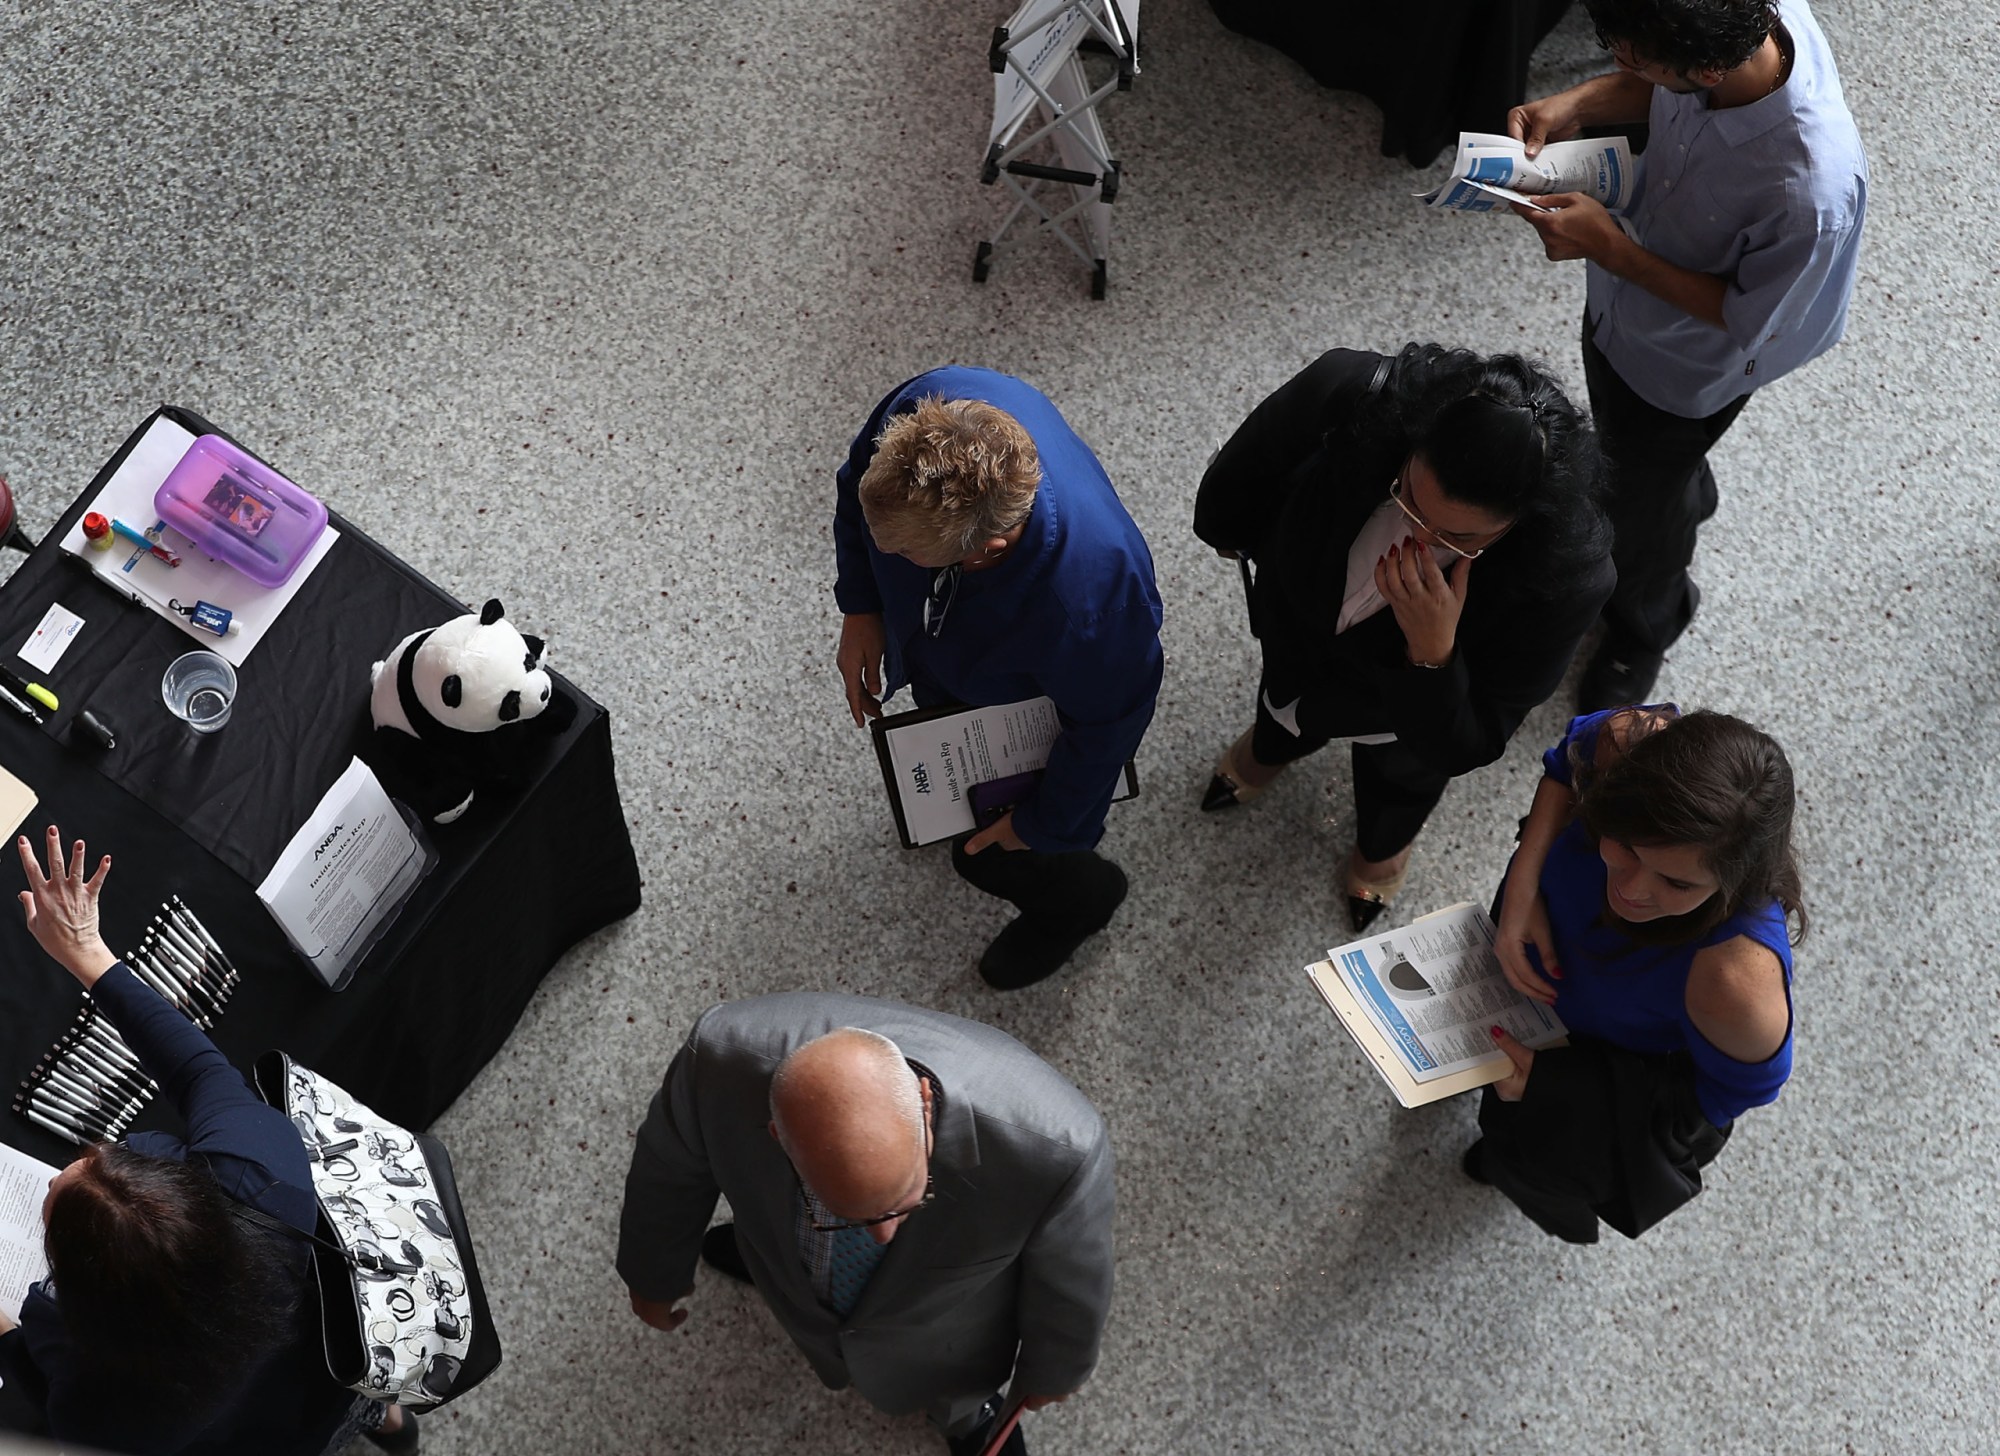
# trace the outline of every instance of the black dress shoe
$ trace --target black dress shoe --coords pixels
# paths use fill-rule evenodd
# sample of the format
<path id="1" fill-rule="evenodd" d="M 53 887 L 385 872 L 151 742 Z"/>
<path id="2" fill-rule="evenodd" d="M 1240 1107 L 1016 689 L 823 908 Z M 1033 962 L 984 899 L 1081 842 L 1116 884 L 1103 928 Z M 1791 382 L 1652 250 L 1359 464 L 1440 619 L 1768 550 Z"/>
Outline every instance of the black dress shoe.
<path id="1" fill-rule="evenodd" d="M 991 988 L 1002 991 L 1023 989 L 1055 975 L 1095 931 L 1077 935 L 1055 935 L 1042 930 L 1031 917 L 1022 914 L 1004 928 L 984 950 L 978 962 L 979 975 Z"/>
<path id="2" fill-rule="evenodd" d="M 1003 928 L 981 955 L 977 971 L 993 990 L 1018 990 L 1044 980 L 1061 969 L 1080 946 L 1108 922 L 1129 891 L 1129 881 L 1117 864 L 1100 858 L 1084 864 L 1079 873 L 1101 877 L 1096 902 L 1102 912 L 1097 924 L 1083 931 L 1052 932 L 1037 918 L 1023 913 Z"/>
<path id="3" fill-rule="evenodd" d="M 733 1223 L 724 1223 L 709 1229 L 702 1239 L 701 1258 L 710 1268 L 730 1279 L 746 1284 L 752 1284 L 753 1280 L 738 1248 Z"/>
<path id="4" fill-rule="evenodd" d="M 1243 801 L 1238 798 L 1236 784 L 1219 774 L 1212 776 L 1201 801 L 1200 807 L 1203 812 L 1213 812 L 1236 806 Z"/>
<path id="5" fill-rule="evenodd" d="M 1579 681 L 1577 706 L 1580 713 L 1592 713 L 1606 709 L 1647 702 L 1665 658 L 1664 653 L 1639 649 L 1608 635 L 1597 648 Z"/>
<path id="6" fill-rule="evenodd" d="M 1349 894 L 1345 897 L 1352 933 L 1358 936 L 1365 933 L 1386 907 L 1385 900 Z"/>
<path id="7" fill-rule="evenodd" d="M 1465 1175 L 1476 1183 L 1486 1186 L 1492 1186 L 1491 1180 L 1484 1170 L 1483 1161 L 1483 1139 L 1472 1144 L 1463 1155 L 1461 1161 L 1461 1168 Z"/>
<path id="8" fill-rule="evenodd" d="M 978 1422 L 968 1434 L 957 1437 L 946 1437 L 951 1456 L 982 1456 L 999 1422 L 1002 1406 L 998 1396 L 988 1400 L 982 1410 Z M 1026 1456 L 1025 1439 L 1021 1425 L 1017 1423 L 1000 1449 L 999 1456 Z"/>

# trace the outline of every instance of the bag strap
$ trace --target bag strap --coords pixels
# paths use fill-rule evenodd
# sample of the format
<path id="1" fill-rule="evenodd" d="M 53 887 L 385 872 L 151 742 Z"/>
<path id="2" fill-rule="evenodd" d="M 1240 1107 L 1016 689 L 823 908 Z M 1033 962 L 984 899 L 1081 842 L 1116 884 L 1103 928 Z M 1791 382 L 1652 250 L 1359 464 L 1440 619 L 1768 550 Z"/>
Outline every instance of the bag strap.
<path id="1" fill-rule="evenodd" d="M 1261 638 L 1256 619 L 1255 592 L 1255 578 L 1252 561 L 1247 554 L 1239 553 L 1237 560 L 1253 639 Z M 1359 402 L 1365 404 L 1377 399 L 1384 389 L 1395 363 L 1396 356 L 1383 355 L 1380 359 Z M 1322 433 L 1322 446 L 1330 440 L 1334 426 L 1329 422 Z M 1333 404 L 1329 401 L 1329 414 Z"/>
<path id="2" fill-rule="evenodd" d="M 261 1227 L 309 1244 L 353 1267 L 376 1272 L 378 1267 L 375 1260 L 361 1256 L 343 1247 L 301 1230 L 251 1205 L 232 1200 L 232 1212 Z"/>

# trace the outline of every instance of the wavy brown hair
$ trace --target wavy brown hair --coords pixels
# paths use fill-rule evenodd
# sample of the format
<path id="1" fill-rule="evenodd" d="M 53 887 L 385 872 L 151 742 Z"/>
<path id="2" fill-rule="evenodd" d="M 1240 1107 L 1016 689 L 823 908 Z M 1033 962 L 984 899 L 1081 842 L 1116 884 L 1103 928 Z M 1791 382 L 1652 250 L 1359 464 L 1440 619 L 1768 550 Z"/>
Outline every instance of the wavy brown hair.
<path id="1" fill-rule="evenodd" d="M 911 411 L 893 416 L 878 436 L 875 454 L 857 488 L 870 533 L 881 551 L 963 556 L 985 540 L 1004 534 L 1029 517 L 1041 479 L 1038 453 L 1029 432 L 1009 414 L 986 402 L 927 396 Z"/>
<path id="2" fill-rule="evenodd" d="M 1606 722 L 1605 732 L 1622 725 L 1631 732 L 1625 750 L 1602 766 L 1577 764 L 1578 815 L 1590 836 L 1626 845 L 1695 847 L 1721 888 L 1689 914 L 1619 928 L 1640 942 L 1672 944 L 1698 939 L 1741 910 L 1774 903 L 1784 908 L 1795 946 L 1806 937 L 1807 918 L 1793 837 L 1796 795 L 1790 762 L 1776 740 L 1739 718 L 1705 709 L 1680 716 L 1634 714 Z"/>
<path id="3" fill-rule="evenodd" d="M 149 1402 L 181 1421 L 220 1409 L 260 1361 L 296 1337 L 303 1280 L 302 1255 L 289 1242 L 236 1218 L 233 1201 L 203 1164 L 143 1154 L 119 1144 L 99 1144 L 84 1152 L 76 1176 L 55 1193 L 48 1204 L 44 1246 L 64 1327 L 86 1363 L 120 1399 Z"/>

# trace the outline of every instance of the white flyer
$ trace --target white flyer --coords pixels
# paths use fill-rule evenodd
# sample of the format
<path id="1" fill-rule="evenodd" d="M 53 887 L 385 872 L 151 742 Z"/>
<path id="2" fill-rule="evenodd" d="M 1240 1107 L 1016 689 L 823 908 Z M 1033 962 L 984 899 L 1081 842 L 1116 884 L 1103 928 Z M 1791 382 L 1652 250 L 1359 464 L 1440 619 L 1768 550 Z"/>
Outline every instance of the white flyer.
<path id="1" fill-rule="evenodd" d="M 99 581 L 175 625 L 203 647 L 240 666 L 338 540 L 340 532 L 329 524 L 286 584 L 275 588 L 263 587 L 229 565 L 209 558 L 175 532 L 169 541 L 182 563 L 172 569 L 122 540 L 105 552 L 91 548 L 79 519 L 61 540 L 60 548 L 87 564 Z M 171 418 L 157 417 L 91 503 L 91 510 L 147 530 L 161 525 L 153 502 L 157 491 L 197 437 Z M 178 602 L 190 607 L 199 600 L 232 611 L 236 630 L 222 638 L 198 627 L 169 603 Z"/>
<path id="2" fill-rule="evenodd" d="M 48 1269 L 43 1244 L 42 1208 L 50 1180 L 55 1177 L 59 1169 L 0 1144 L 0 1309 L 17 1320 L 30 1285 L 47 1277 Z"/>
<path id="3" fill-rule="evenodd" d="M 902 724 L 887 722 L 880 731 L 887 775 L 899 799 L 907 841 L 913 845 L 933 843 L 974 829 L 975 815 L 966 793 L 972 785 L 1043 769 L 1061 726 L 1054 702 L 1046 696 L 1018 702 L 960 711 Z"/>
<path id="4" fill-rule="evenodd" d="M 350 972 L 434 862 L 435 855 L 388 796 L 368 766 L 357 758 L 350 764 L 289 843 L 256 892 L 297 951 L 331 989 L 342 989 Z"/>

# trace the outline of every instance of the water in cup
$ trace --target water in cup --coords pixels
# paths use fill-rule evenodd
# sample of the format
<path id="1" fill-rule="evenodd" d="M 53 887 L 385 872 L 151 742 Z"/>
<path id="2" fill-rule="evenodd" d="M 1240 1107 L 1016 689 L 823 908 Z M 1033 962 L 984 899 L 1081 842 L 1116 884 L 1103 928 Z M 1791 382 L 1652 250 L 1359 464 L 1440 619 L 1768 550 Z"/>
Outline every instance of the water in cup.
<path id="1" fill-rule="evenodd" d="M 222 728 L 230 717 L 237 686 L 236 671 L 229 662 L 213 652 L 195 651 L 176 659 L 167 669 L 162 682 L 162 694 L 168 708 L 198 733 L 209 733 Z"/>

